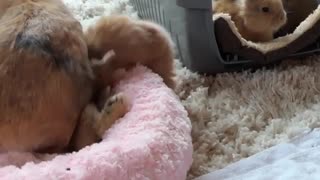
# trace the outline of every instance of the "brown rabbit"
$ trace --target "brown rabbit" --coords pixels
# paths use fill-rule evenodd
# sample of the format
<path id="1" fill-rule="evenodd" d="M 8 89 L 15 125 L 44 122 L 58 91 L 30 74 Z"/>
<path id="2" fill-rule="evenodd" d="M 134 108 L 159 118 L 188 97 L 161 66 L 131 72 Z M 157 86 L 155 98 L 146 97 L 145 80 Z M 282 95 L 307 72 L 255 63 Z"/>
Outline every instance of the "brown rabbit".
<path id="1" fill-rule="evenodd" d="M 249 40 L 255 42 L 264 42 L 272 40 L 274 37 L 274 33 L 276 32 L 286 23 L 287 19 L 286 13 L 283 6 L 282 0 L 218 0 L 213 2 L 213 13 L 226 13 L 230 14 L 231 18 L 234 22 L 239 32 L 245 40 Z"/>
<path id="2" fill-rule="evenodd" d="M 115 54 L 113 58 L 111 58 L 103 68 L 97 68 L 96 74 L 99 82 L 103 82 L 102 85 L 113 83 L 115 79 L 114 72 L 118 69 L 122 68 L 127 69 L 138 63 L 148 67 L 161 76 L 168 87 L 174 88 L 175 84 L 173 79 L 174 75 L 174 67 L 173 60 L 174 58 L 173 43 L 165 29 L 154 23 L 142 20 L 135 20 L 126 16 L 118 15 L 103 17 L 93 26 L 88 28 L 86 34 L 86 40 L 88 48 L 89 57 L 93 59 L 102 59 L 105 54 L 111 50 L 113 50 Z"/>
<path id="3" fill-rule="evenodd" d="M 102 135 L 102 131 L 109 127 L 111 123 L 124 114 L 126 110 L 122 95 L 117 95 L 109 100 L 102 112 L 98 112 L 95 106 L 89 103 L 92 97 L 94 76 L 87 52 L 87 48 L 81 25 L 72 15 L 60 0 L 1 0 L 0 5 L 0 131 L 0 152 L 7 151 L 52 152 L 61 152 L 70 147 L 72 142 L 72 146 L 79 149 L 86 145 L 97 141 Z M 86 135 L 93 138 L 80 139 Z M 112 110 L 109 114 L 103 113 Z"/>

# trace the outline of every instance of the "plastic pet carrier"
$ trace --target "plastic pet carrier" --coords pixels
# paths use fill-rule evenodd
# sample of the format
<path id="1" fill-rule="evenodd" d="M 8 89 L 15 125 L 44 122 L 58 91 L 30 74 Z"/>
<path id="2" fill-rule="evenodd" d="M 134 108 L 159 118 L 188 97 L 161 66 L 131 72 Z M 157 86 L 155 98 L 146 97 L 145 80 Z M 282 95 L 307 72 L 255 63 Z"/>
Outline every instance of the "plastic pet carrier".
<path id="1" fill-rule="evenodd" d="M 131 0 L 141 19 L 152 20 L 164 26 L 170 33 L 175 42 L 177 49 L 178 57 L 187 68 L 200 73 L 213 74 L 224 72 L 238 71 L 250 68 L 255 68 L 276 63 L 285 58 L 291 58 L 308 55 L 320 52 L 320 9 L 319 2 L 315 0 L 307 0 L 303 1 L 299 0 L 284 1 L 284 5 L 287 12 L 288 22 L 278 33 L 278 38 L 270 42 L 262 43 L 254 43 L 243 39 L 236 31 L 237 31 L 229 16 L 225 14 L 212 14 L 212 0 Z"/>

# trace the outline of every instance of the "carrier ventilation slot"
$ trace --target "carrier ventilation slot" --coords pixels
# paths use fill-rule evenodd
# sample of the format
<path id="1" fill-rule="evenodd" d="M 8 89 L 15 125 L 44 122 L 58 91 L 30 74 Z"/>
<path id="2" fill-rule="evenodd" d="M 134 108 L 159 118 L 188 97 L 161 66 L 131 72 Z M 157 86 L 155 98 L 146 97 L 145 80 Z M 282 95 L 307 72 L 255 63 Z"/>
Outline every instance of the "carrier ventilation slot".
<path id="1" fill-rule="evenodd" d="M 180 58 L 183 62 L 183 57 L 181 52 L 181 47 L 179 43 L 179 38 L 177 34 L 175 34 L 172 28 L 172 24 L 171 21 L 166 18 L 164 9 L 162 8 L 160 4 L 160 0 L 131 0 L 131 2 L 134 6 L 138 12 L 138 16 L 142 19 L 154 21 L 162 26 L 167 29 L 167 30 L 170 34 L 176 46 L 176 50 L 177 54 L 176 53 L 176 58 Z"/>

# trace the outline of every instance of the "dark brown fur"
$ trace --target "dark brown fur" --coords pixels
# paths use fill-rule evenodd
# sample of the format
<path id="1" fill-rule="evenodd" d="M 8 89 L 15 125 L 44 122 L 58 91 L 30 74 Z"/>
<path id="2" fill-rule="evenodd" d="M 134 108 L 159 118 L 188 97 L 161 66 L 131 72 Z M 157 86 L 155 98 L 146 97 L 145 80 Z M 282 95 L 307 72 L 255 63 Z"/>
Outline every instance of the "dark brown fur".
<path id="1" fill-rule="evenodd" d="M 76 128 L 80 117 L 85 117 L 81 113 L 90 102 L 92 95 L 94 78 L 88 57 L 86 44 L 80 23 L 70 13 L 60 0 L 1 0 L 0 5 L 0 101 L 0 151 L 24 151 L 47 152 L 60 152 L 69 147 L 74 132 L 83 133 L 88 132 L 82 128 Z M 112 122 L 125 113 L 122 111 L 113 116 Z M 79 137 L 75 135 L 72 142 L 81 141 Z M 93 138 L 90 143 L 98 140 Z M 75 145 L 78 149 L 83 146 Z"/>

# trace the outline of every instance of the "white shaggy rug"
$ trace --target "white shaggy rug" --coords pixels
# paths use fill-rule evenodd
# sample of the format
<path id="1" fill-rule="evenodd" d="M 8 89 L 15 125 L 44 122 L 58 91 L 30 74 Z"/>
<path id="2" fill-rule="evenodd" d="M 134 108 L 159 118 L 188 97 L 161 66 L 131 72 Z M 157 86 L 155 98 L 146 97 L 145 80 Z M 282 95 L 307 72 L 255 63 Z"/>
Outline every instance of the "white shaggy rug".
<path id="1" fill-rule="evenodd" d="M 176 68 L 178 86 L 176 91 L 188 111 L 193 124 L 194 162 L 189 174 L 189 178 L 200 176 L 208 172 L 222 168 L 231 163 L 253 155 L 265 149 L 290 139 L 302 133 L 311 129 L 320 127 L 320 58 L 314 57 L 298 62 L 288 60 L 275 68 L 267 70 L 263 69 L 253 73 L 246 72 L 221 74 L 215 77 L 209 77 L 201 76 L 182 67 L 177 59 Z M 127 0 L 64 0 L 81 22 L 85 28 L 99 17 L 105 15 L 122 13 L 136 18 L 136 13 Z"/>

